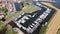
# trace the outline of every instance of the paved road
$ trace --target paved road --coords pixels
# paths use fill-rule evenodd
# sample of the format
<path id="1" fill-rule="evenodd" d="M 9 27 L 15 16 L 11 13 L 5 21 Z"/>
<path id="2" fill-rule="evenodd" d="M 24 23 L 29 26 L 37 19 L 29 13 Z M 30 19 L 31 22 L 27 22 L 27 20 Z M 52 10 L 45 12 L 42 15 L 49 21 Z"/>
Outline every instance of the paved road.
<path id="1" fill-rule="evenodd" d="M 56 34 L 58 30 L 60 27 L 60 10 L 53 6 L 49 3 L 46 3 L 42 2 L 43 4 L 48 5 L 48 6 L 53 8 L 57 10 L 57 11 L 54 17 L 49 24 L 47 30 L 45 34 Z"/>

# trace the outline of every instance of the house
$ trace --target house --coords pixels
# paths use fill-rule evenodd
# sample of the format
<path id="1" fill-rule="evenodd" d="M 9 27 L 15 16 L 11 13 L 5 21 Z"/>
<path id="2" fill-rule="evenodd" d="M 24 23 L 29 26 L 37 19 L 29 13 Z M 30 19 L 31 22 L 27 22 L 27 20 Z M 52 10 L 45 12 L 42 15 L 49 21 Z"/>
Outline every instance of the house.
<path id="1" fill-rule="evenodd" d="M 5 7 L 8 9 L 8 13 L 7 11 L 8 14 L 13 13 L 20 10 L 21 5 L 21 1 L 22 2 L 26 0 L 0 0 L 0 2 L 3 2 L 0 4 L 0 8 Z"/>
<path id="2" fill-rule="evenodd" d="M 6 7 L 8 9 L 8 13 L 11 13 L 16 11 L 14 5 L 15 4 L 10 2 L 12 1 L 4 0 L 0 0 L 0 2 L 3 2 L 0 4 L 0 8 Z"/>

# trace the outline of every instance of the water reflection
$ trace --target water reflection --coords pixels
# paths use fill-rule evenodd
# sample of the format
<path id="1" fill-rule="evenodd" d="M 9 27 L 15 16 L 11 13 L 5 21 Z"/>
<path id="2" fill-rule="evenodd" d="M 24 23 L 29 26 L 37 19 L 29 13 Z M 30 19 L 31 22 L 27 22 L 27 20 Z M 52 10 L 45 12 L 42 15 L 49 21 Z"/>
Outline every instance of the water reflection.
<path id="1" fill-rule="evenodd" d="M 60 9 L 60 0 L 54 0 L 57 2 L 52 3 L 54 6 Z"/>

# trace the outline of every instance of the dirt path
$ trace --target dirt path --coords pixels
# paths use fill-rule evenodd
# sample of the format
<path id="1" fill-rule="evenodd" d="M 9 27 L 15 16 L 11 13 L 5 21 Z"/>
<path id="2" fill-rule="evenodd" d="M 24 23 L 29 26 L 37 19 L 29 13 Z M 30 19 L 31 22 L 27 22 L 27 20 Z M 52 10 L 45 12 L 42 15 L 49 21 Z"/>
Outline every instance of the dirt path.
<path id="1" fill-rule="evenodd" d="M 58 30 L 60 27 L 60 10 L 53 6 L 49 3 L 43 3 L 42 1 L 42 3 L 51 7 L 57 10 L 57 12 L 54 17 L 49 24 L 47 30 L 45 34 L 56 34 Z"/>

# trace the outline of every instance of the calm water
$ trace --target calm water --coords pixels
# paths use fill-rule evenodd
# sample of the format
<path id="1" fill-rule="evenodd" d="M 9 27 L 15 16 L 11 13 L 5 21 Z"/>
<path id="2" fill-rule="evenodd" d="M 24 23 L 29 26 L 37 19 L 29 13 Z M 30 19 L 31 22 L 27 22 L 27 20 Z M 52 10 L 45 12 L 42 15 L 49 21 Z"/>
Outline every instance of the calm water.
<path id="1" fill-rule="evenodd" d="M 19 11 L 20 9 L 20 3 L 17 3 L 16 1 L 15 6 L 16 10 Z"/>
<path id="2" fill-rule="evenodd" d="M 54 6 L 60 9 L 60 0 L 54 0 L 57 2 L 53 3 Z"/>

